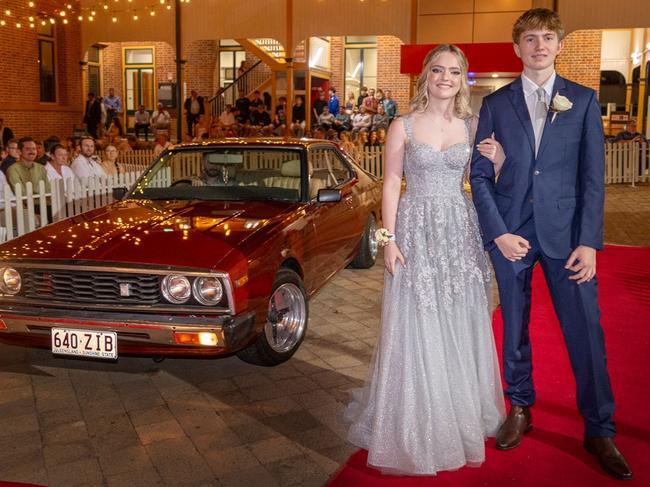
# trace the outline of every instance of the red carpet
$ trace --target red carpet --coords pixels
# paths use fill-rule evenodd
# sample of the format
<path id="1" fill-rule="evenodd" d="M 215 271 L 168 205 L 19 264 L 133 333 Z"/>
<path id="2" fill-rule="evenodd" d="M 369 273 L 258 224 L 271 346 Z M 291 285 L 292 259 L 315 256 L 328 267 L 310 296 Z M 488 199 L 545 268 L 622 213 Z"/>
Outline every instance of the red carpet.
<path id="1" fill-rule="evenodd" d="M 612 479 L 601 471 L 595 459 L 581 448 L 582 420 L 575 406 L 575 385 L 563 340 L 539 266 L 535 269 L 531 334 L 533 346 L 534 375 L 538 400 L 533 410 L 534 428 L 517 449 L 503 452 L 495 449 L 493 439 L 487 443 L 485 463 L 479 468 L 466 468 L 453 472 L 443 472 L 434 477 L 396 477 L 384 476 L 366 465 L 367 451 L 356 452 L 329 483 L 329 487 L 344 487 L 383 486 L 388 487 L 441 486 L 500 486 L 553 486 L 594 487 L 624 485 L 629 486 L 650 486 L 650 366 L 650 248 L 608 246 L 605 251 L 599 253 L 598 272 L 603 327 L 605 331 L 608 361 L 617 407 L 615 417 L 618 430 L 617 443 L 633 468 L 634 480 L 623 482 Z M 501 314 L 497 311 L 494 318 L 495 333 L 499 350 L 502 330 Z"/>

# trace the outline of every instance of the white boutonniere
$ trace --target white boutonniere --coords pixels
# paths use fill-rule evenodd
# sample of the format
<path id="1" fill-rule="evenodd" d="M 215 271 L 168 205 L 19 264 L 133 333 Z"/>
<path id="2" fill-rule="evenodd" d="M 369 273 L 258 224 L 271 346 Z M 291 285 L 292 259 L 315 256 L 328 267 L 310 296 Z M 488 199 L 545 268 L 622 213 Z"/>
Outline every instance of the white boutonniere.
<path id="1" fill-rule="evenodd" d="M 375 236 L 378 244 L 383 247 L 387 245 L 390 241 L 395 240 L 395 235 L 390 233 L 387 229 L 383 228 L 376 229 Z"/>
<path id="2" fill-rule="evenodd" d="M 562 95 L 561 96 L 558 91 L 554 97 L 553 97 L 550 109 L 551 112 L 553 112 L 553 116 L 551 122 L 552 124 L 555 119 L 558 113 L 564 112 L 569 110 L 572 108 L 573 104 L 569 99 Z"/>

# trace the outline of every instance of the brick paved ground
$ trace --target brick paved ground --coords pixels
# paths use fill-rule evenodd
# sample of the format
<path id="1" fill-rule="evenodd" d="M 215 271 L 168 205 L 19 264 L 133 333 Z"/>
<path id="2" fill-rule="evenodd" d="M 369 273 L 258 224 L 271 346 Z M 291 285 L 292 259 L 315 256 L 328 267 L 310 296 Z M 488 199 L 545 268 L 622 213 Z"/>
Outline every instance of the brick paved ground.
<path id="1" fill-rule="evenodd" d="M 48 351 L 29 350 L 0 345 L 0 479 L 56 486 L 182 486 L 322 486 L 355 449 L 345 443 L 345 429 L 339 421 L 350 388 L 362 384 L 377 336 L 383 269 L 380 265 L 369 271 L 345 270 L 312 301 L 309 335 L 299 352 L 290 362 L 275 368 L 256 368 L 233 358 L 217 360 L 168 360 L 158 365 L 149 359 L 121 358 L 118 365 L 53 358 Z M 650 186 L 634 188 L 621 186 L 607 188 L 606 242 L 650 246 Z"/>

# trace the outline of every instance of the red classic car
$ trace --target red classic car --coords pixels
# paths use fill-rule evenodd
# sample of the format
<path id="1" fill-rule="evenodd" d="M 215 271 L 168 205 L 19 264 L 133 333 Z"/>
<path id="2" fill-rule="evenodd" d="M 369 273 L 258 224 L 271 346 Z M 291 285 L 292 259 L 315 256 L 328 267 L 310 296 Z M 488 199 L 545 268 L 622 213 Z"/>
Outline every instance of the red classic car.
<path id="1" fill-rule="evenodd" d="M 45 227 L 0 245 L 0 342 L 49 348 L 56 354 L 109 359 L 130 354 L 150 356 L 238 354 L 244 361 L 263 365 L 276 365 L 291 357 L 305 337 L 308 321 L 308 300 L 346 265 L 369 269 L 377 258 L 376 226 L 380 216 L 381 187 L 377 179 L 367 173 L 333 143 L 319 140 L 271 139 L 226 139 L 204 143 L 176 146 L 160 155 L 130 190 L 115 188 L 117 202 Z"/>

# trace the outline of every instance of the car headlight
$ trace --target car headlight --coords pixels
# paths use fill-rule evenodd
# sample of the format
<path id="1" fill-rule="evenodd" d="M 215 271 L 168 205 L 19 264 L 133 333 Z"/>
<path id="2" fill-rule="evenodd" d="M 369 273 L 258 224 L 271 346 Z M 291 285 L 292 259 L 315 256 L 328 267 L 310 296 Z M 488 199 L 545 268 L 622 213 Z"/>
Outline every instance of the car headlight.
<path id="1" fill-rule="evenodd" d="M 191 296 L 191 285 L 189 279 L 183 275 L 169 275 L 164 277 L 161 283 L 161 291 L 165 299 L 171 303 L 176 304 L 181 304 L 187 302 Z"/>
<path id="2" fill-rule="evenodd" d="M 215 305 L 219 303 L 223 296 L 223 286 L 218 278 L 209 276 L 210 277 L 199 277 L 194 280 L 193 287 L 193 294 L 195 299 L 200 303 L 204 305 Z"/>
<path id="3" fill-rule="evenodd" d="M 0 270 L 0 290 L 3 294 L 14 295 L 18 294 L 21 288 L 22 282 L 21 276 L 18 271 L 12 268 L 4 268 Z"/>

